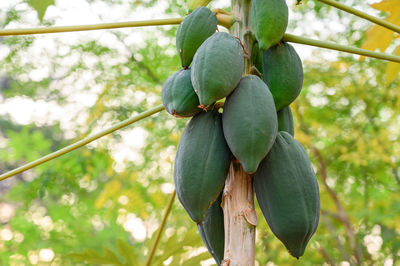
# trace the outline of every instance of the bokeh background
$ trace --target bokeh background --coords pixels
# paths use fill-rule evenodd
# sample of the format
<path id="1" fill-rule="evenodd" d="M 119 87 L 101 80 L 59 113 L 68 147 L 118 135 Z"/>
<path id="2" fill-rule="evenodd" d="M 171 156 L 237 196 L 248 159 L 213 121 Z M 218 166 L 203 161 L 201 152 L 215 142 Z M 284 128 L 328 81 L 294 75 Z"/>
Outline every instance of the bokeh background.
<path id="1" fill-rule="evenodd" d="M 305 73 L 303 89 L 298 99 L 292 105 L 295 123 L 295 138 L 305 146 L 316 171 L 320 185 L 322 210 L 320 224 L 304 256 L 298 261 L 290 257 L 282 244 L 276 240 L 259 211 L 256 250 L 257 265 L 399 265 L 400 247 L 400 99 L 399 64 L 300 45 L 294 45 L 302 60 Z M 172 176 L 176 148 L 187 119 L 176 119 L 162 112 L 92 143 L 88 146 L 6 180 L 0 182 L 0 265 L 84 265 L 89 264 L 144 265 L 174 186 Z M 13 169 L 161 103 L 161 86 L 167 77 L 180 68 L 175 46 L 176 25 L 29 36 L 0 37 L 0 174 Z M 186 15 L 185 1 L 123 0 L 1 0 L 0 5 L 0 28 L 6 29 L 42 26 L 70 25 L 177 17 Z M 313 0 L 303 0 L 303 5 L 295 5 L 295 0 L 288 0 L 290 19 L 288 33 L 400 55 L 400 39 L 392 32 Z M 211 265 L 213 261 L 201 241 L 195 226 L 176 199 L 152 265 Z M 398 0 L 342 0 L 341 2 L 400 25 L 400 5 Z M 210 7 L 229 9 L 229 0 L 211 1 Z"/>

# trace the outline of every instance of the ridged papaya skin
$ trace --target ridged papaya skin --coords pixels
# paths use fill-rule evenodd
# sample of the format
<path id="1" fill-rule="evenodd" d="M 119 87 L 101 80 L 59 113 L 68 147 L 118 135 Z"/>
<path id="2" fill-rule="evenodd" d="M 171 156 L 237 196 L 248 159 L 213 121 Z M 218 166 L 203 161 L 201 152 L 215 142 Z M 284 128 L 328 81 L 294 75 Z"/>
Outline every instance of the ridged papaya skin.
<path id="1" fill-rule="evenodd" d="M 186 68 L 190 65 L 197 50 L 206 39 L 212 35 L 216 31 L 218 22 L 216 15 L 211 10 L 206 7 L 198 7 L 190 14 L 180 23 L 176 36 L 176 47 L 181 61 L 182 67 Z"/>
<path id="2" fill-rule="evenodd" d="M 183 132 L 178 146 L 174 168 L 174 178 L 177 195 L 181 203 L 194 222 L 198 223 L 204 220 L 206 212 L 210 206 L 217 198 L 222 191 L 232 157 L 231 152 L 223 136 L 221 114 L 215 111 L 200 112 L 190 120 Z"/>
<path id="3" fill-rule="evenodd" d="M 237 39 L 231 35 L 225 32 L 217 32 L 207 39 L 199 48 L 194 57 L 192 67 L 191 78 L 193 86 L 199 98 L 200 104 L 205 107 L 214 102 L 227 96 L 233 91 L 241 79 L 244 68 L 244 60 L 242 47 Z"/>
<path id="4" fill-rule="evenodd" d="M 223 210 L 221 206 L 222 192 L 217 200 L 211 205 L 206 214 L 205 220 L 197 225 L 201 237 L 209 252 L 213 257 L 219 266 L 224 256 L 224 240 L 225 236 L 224 231 L 224 221 Z"/>
<path id="5" fill-rule="evenodd" d="M 240 161 L 245 172 L 250 173 L 254 173 L 271 148 L 274 143 L 277 133 L 278 124 L 276 111 L 272 95 L 264 82 L 258 77 L 254 75 L 249 75 L 242 78 L 235 90 L 226 99 L 222 116 L 224 135 L 227 142 L 234 156 Z"/>
<path id="6" fill-rule="evenodd" d="M 293 47 L 287 43 L 281 43 L 280 45 L 276 45 L 263 52 L 263 78 L 270 89 L 274 99 L 277 111 L 278 111 L 287 106 L 296 99 L 302 89 L 303 77 L 303 72 L 302 63 L 300 58 Z"/>
<path id="7" fill-rule="evenodd" d="M 199 102 L 198 98 L 194 90 L 191 81 L 191 69 L 181 69 L 176 72 L 167 79 L 162 88 L 162 102 L 167 112 L 177 117 L 190 117 L 200 112 L 202 110 L 198 108 Z"/>
<path id="8" fill-rule="evenodd" d="M 270 228 L 277 238 L 281 240 L 288 250 L 291 255 L 297 258 L 303 255 L 307 244 L 317 228 L 319 219 L 320 205 L 319 190 L 317 180 L 309 159 L 303 147 L 287 132 L 279 132 L 274 145 L 269 153 L 263 161 L 254 176 L 254 187 L 257 199 L 263 214 Z"/>
<path id="9" fill-rule="evenodd" d="M 287 132 L 294 137 L 294 125 L 292 112 L 290 106 L 287 106 L 279 111 L 277 114 L 278 120 L 278 131 L 283 131 Z"/>
<path id="10" fill-rule="evenodd" d="M 259 43 L 260 49 L 264 51 L 276 44 L 282 39 L 287 27 L 288 23 L 288 8 L 285 0 L 252 0 L 251 13 L 250 18 L 253 30 Z"/>

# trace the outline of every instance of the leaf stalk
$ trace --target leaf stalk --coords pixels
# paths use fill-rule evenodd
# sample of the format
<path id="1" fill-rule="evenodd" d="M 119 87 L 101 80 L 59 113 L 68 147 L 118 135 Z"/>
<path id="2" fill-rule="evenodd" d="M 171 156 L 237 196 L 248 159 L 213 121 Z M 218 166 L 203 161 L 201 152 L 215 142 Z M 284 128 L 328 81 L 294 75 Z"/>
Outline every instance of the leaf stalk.
<path id="1" fill-rule="evenodd" d="M 342 45 L 330 42 L 317 40 L 286 33 L 283 38 L 283 41 L 296 43 L 308 45 L 323 48 L 340 51 L 370 57 L 390 61 L 400 63 L 400 56 L 397 56 L 373 51 L 350 46 Z"/>
<path id="2" fill-rule="evenodd" d="M 0 181 L 4 180 L 15 175 L 37 166 L 54 159 L 79 148 L 104 136 L 138 121 L 164 110 L 164 105 L 160 105 L 139 114 L 135 116 L 120 122 L 113 126 L 100 132 L 88 137 L 82 139 L 59 150 L 49 154 L 36 160 L 19 167 L 15 169 L 0 175 Z"/>
<path id="3" fill-rule="evenodd" d="M 131 27 L 157 26 L 168 25 L 175 25 L 179 24 L 184 18 L 170 18 L 168 19 L 147 20 L 143 21 L 130 21 L 126 22 L 106 23 L 85 25 L 66 26 L 44 27 L 33 28 L 21 29 L 6 29 L 0 30 L 0 36 L 19 35 L 45 34 L 50 33 L 73 32 L 80 31 L 100 30 L 105 29 L 111 29 Z"/>
<path id="4" fill-rule="evenodd" d="M 333 0 L 316 0 L 329 5 L 335 7 L 346 12 L 354 15 L 367 20 L 381 26 L 398 33 L 400 33 L 400 26 L 398 26 L 387 21 L 373 16 L 361 11 L 343 4 Z"/>
<path id="5" fill-rule="evenodd" d="M 162 222 L 157 233 L 157 235 L 152 247 L 150 254 L 146 263 L 146 266 L 150 266 L 152 259 L 153 258 L 159 242 L 161 238 L 161 235 L 165 227 L 166 221 L 169 215 L 172 208 L 173 203 L 176 195 L 176 191 L 175 189 L 171 197 L 163 218 Z"/>

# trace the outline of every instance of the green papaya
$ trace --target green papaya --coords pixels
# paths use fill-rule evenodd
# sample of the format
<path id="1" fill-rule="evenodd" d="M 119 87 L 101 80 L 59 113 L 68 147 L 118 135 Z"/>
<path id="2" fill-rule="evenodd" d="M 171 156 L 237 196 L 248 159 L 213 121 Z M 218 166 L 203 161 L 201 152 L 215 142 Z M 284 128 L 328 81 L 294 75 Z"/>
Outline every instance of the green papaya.
<path id="1" fill-rule="evenodd" d="M 263 54 L 261 50 L 259 50 L 259 47 L 258 42 L 255 42 L 252 49 L 251 58 L 252 63 L 262 75 L 263 72 L 262 55 Z"/>
<path id="2" fill-rule="evenodd" d="M 224 231 L 224 221 L 223 210 L 221 206 L 222 192 L 217 200 L 211 205 L 206 214 L 205 220 L 197 225 L 199 233 L 209 252 L 213 257 L 218 265 L 220 265 L 223 259 L 224 255 L 224 240 L 225 236 Z"/>
<path id="3" fill-rule="evenodd" d="M 244 64 L 243 49 L 238 39 L 225 32 L 217 32 L 207 39 L 199 48 L 194 57 L 192 67 L 191 78 L 193 86 L 199 98 L 200 104 L 203 108 L 205 108 L 212 103 L 229 95 L 235 88 L 241 79 L 244 68 Z"/>
<path id="4" fill-rule="evenodd" d="M 176 190 L 178 198 L 185 209 L 193 220 L 198 223 L 204 220 L 206 212 L 210 206 L 217 198 L 222 191 L 232 157 L 231 153 L 223 135 L 221 114 L 215 111 L 210 111 L 206 112 L 202 112 L 193 117 L 184 129 L 178 146 L 174 168 L 174 178 Z"/>
<path id="5" fill-rule="evenodd" d="M 303 77 L 303 72 L 302 63 L 300 58 L 293 47 L 287 43 L 281 43 L 280 45 L 276 45 L 263 52 L 263 78 L 270 89 L 274 99 L 277 111 L 281 110 L 283 107 L 287 106 L 296 99 L 302 89 Z"/>
<path id="6" fill-rule="evenodd" d="M 259 43 L 260 49 L 265 50 L 278 43 L 283 37 L 287 27 L 288 23 L 288 8 L 285 0 L 252 0 L 250 19 L 253 27 L 253 30 Z"/>
<path id="7" fill-rule="evenodd" d="M 195 54 L 197 50 L 203 42 L 215 32 L 217 28 L 218 23 L 216 15 L 211 10 L 206 7 L 197 7 L 193 12 L 183 19 L 179 26 L 176 36 L 176 47 L 181 61 L 182 67 L 186 68 L 190 65 Z"/>
<path id="8" fill-rule="evenodd" d="M 317 180 L 309 159 L 302 145 L 295 140 L 289 133 L 282 131 L 278 133 L 275 143 L 270 152 L 261 163 L 259 168 L 254 176 L 254 188 L 259 205 L 268 224 L 275 236 L 282 241 L 291 255 L 297 258 L 303 255 L 307 244 L 317 228 L 319 220 L 320 206 L 319 190 Z"/>
<path id="9" fill-rule="evenodd" d="M 224 134 L 226 140 L 234 156 L 240 161 L 245 172 L 250 173 L 254 173 L 257 169 L 259 164 L 267 154 L 274 143 L 277 133 L 278 124 L 277 121 L 277 115 L 272 95 L 264 82 L 258 77 L 254 75 L 249 75 L 242 78 L 238 86 L 227 98 L 224 105 L 224 109 L 222 117 Z"/>
<path id="10" fill-rule="evenodd" d="M 287 106 L 279 111 L 277 114 L 278 120 L 278 131 L 285 131 L 289 133 L 290 135 L 294 136 L 294 128 L 293 117 L 292 112 L 290 106 Z"/>
<path id="11" fill-rule="evenodd" d="M 191 81 L 191 69 L 181 69 L 176 72 L 167 79 L 162 88 L 162 102 L 167 112 L 177 117 L 190 117 L 196 114 L 202 110 L 198 108 L 199 102 L 198 98 L 194 90 Z"/>

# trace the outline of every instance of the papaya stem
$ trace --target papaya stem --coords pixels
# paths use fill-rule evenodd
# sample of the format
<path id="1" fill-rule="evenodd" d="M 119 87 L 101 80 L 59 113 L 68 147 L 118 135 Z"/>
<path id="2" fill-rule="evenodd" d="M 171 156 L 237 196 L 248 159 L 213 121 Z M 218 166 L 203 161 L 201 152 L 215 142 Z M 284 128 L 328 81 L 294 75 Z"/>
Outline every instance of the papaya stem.
<path id="1" fill-rule="evenodd" d="M 258 76 L 260 79 L 263 79 L 263 76 L 255 66 L 251 66 L 249 73 L 250 74 Z"/>
<path id="2" fill-rule="evenodd" d="M 340 51 L 370 57 L 400 63 L 400 56 L 391 55 L 389 54 L 376 52 L 369 50 L 353 47 L 338 44 L 330 42 L 323 41 L 311 39 L 286 33 L 283 38 L 283 41 L 288 42 L 298 43 L 308 45 Z"/>
<path id="3" fill-rule="evenodd" d="M 329 5 L 335 7 L 346 12 L 354 15 L 367 20 L 381 26 L 398 33 L 400 33 L 400 26 L 398 26 L 387 21 L 373 16 L 361 11 L 343 4 L 333 0 L 316 0 Z"/>
<path id="4" fill-rule="evenodd" d="M 252 177 L 246 173 L 245 173 L 239 162 L 232 161 L 230 167 L 223 194 L 222 206 L 224 214 L 225 244 L 224 261 L 220 264 L 225 266 L 230 265 L 234 266 L 249 265 L 254 265 L 255 253 L 255 227 L 257 223 L 257 214 L 254 208 L 254 194 L 253 190 Z"/>
<path id="5" fill-rule="evenodd" d="M 74 143 L 54 152 L 40 158 L 36 160 L 19 167 L 15 169 L 0 175 L 0 181 L 8 178 L 32 168 L 54 159 L 79 148 L 102 137 L 122 128 L 134 123 L 159 112 L 165 109 L 163 105 L 160 105 L 155 107 L 123 121 L 122 121 L 111 127 L 95 134 L 91 136 L 84 138 Z"/>

